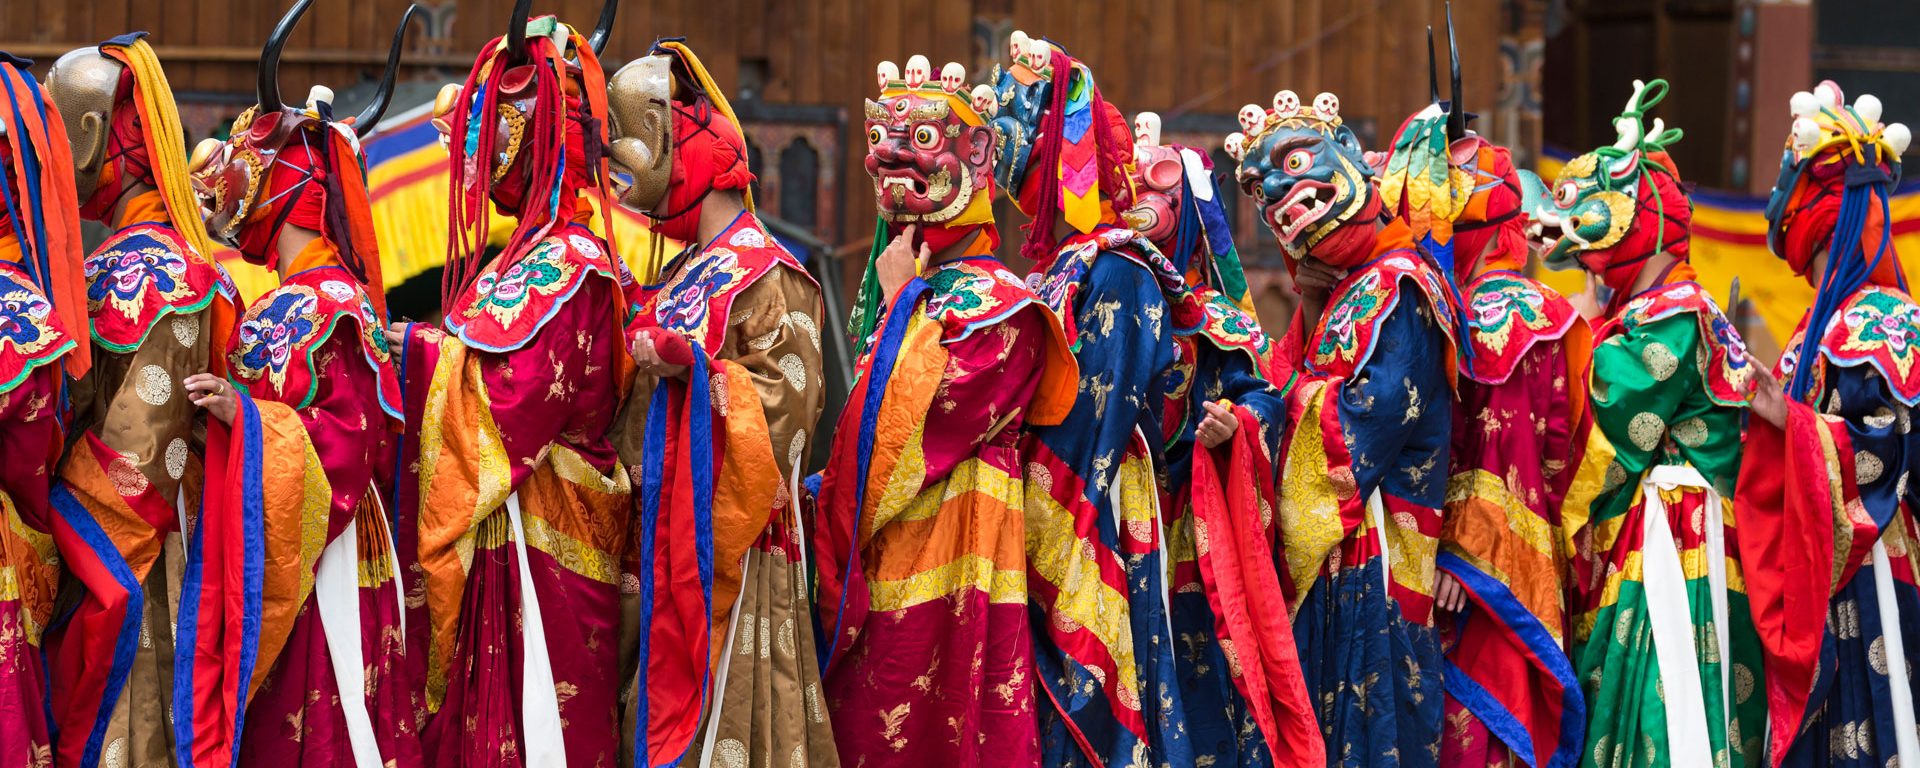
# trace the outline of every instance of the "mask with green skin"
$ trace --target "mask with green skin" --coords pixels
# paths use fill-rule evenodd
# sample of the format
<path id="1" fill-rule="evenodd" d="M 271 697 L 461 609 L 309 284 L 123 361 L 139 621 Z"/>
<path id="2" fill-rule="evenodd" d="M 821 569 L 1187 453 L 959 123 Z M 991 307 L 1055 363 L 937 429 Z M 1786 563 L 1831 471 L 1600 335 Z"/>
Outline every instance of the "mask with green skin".
<path id="1" fill-rule="evenodd" d="M 1684 135 L 1677 129 L 1667 129 L 1659 118 L 1643 127 L 1644 115 L 1665 96 L 1667 82 L 1656 80 L 1646 84 L 1638 80 L 1622 114 L 1613 121 L 1619 138 L 1612 145 L 1599 148 L 1570 160 L 1548 190 L 1557 222 L 1542 214 L 1543 262 L 1552 269 L 1581 268 L 1599 277 L 1616 291 L 1629 287 L 1650 255 L 1664 251 L 1684 259 L 1691 206 L 1665 149 Z M 1550 224 L 1558 224 L 1557 237 L 1551 230 Z"/>

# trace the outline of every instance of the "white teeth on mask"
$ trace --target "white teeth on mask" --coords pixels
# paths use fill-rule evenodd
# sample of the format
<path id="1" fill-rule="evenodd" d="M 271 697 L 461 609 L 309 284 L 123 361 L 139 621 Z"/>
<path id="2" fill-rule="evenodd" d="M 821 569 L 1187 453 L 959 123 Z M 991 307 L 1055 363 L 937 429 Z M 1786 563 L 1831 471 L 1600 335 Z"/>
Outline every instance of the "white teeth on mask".
<path id="1" fill-rule="evenodd" d="M 928 193 L 927 183 L 918 179 L 904 176 L 889 176 L 881 178 L 880 183 L 881 188 L 892 192 L 896 197 L 909 192 L 923 196 Z"/>

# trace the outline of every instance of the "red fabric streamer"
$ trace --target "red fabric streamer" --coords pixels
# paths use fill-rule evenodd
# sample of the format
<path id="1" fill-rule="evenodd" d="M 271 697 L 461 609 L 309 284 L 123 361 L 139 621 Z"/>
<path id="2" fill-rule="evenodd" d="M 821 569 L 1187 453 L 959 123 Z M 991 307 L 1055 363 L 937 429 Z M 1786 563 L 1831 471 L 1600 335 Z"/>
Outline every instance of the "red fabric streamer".
<path id="1" fill-rule="evenodd" d="M 585 122 L 581 110 L 583 102 L 577 95 L 568 94 L 563 100 L 569 115 L 563 133 L 565 141 L 563 149 L 564 169 L 557 221 L 569 220 L 579 190 L 593 186 L 595 177 L 594 169 L 587 159 Z M 525 195 L 532 184 L 532 180 L 538 173 L 509 173 L 492 188 L 491 197 L 502 214 L 519 216 L 525 209 Z"/>
<path id="2" fill-rule="evenodd" d="M 1279 503 L 1271 479 L 1270 462 L 1260 441 L 1261 424 L 1246 407 L 1234 407 L 1240 429 L 1226 445 L 1197 452 L 1192 463 L 1192 499 L 1196 525 L 1202 533 L 1199 562 L 1219 637 L 1232 641 L 1232 652 L 1239 663 L 1233 682 L 1245 698 L 1254 721 L 1269 745 L 1288 745 L 1274 751 L 1275 765 L 1304 768 L 1326 764 L 1323 742 L 1316 719 L 1316 707 L 1307 690 L 1273 546 L 1277 533 L 1270 524 L 1263 524 L 1261 510 Z"/>
<path id="3" fill-rule="evenodd" d="M 62 327 L 69 333 L 81 333 L 89 327 L 85 279 L 81 271 L 83 253 L 73 171 L 64 122 L 51 102 L 42 102 L 43 111 L 20 109 L 18 119 L 7 110 L 0 110 L 0 134 L 13 141 L 23 137 L 32 155 L 39 159 L 39 210 L 28 209 L 25 160 L 20 151 L 8 153 L 6 164 L 0 167 L 0 183 L 7 184 L 24 220 L 38 216 L 43 224 L 45 242 L 38 241 L 43 234 L 28 226 L 29 231 L 17 233 L 24 244 L 30 243 L 48 256 L 49 275 L 40 276 Z M 28 86 L 28 71 L 0 62 L 0 85 L 16 103 L 33 103 L 34 97 Z M 66 354 L 66 372 L 76 379 L 91 369 L 91 345 L 82 343 Z"/>
<path id="4" fill-rule="evenodd" d="M 1857 501 L 1859 492 L 1853 472 L 1831 472 L 1821 440 L 1823 430 L 1840 458 L 1854 455 L 1846 422 L 1824 419 L 1805 403 L 1789 402 L 1785 431 L 1759 418 L 1749 421 L 1745 450 L 1756 456 L 1781 457 L 1783 462 L 1744 461 L 1737 483 L 1734 504 L 1741 531 L 1737 541 L 1741 561 L 1768 565 L 1745 573 L 1753 621 L 1765 654 L 1772 765 L 1778 766 L 1805 719 L 1826 628 L 1824 621 L 1835 586 L 1847 583 L 1860 566 L 1879 533 L 1870 520 L 1853 522 L 1852 548 L 1837 555 L 1844 559 L 1836 570 L 1836 509 Z M 1840 499 L 1833 498 L 1829 477 L 1844 477 Z"/>
<path id="5" fill-rule="evenodd" d="M 1021 255 L 1038 266 L 1050 264 L 1058 246 L 1056 224 L 1061 214 L 1059 170 L 1064 141 L 1062 130 L 1072 69 L 1072 59 L 1057 47 L 1049 45 L 1051 70 L 1058 79 L 1049 90 L 1049 103 L 1037 128 L 1035 141 L 1030 153 L 1020 195 L 1020 206 L 1033 218 L 1026 228 L 1026 240 L 1021 249 Z"/>

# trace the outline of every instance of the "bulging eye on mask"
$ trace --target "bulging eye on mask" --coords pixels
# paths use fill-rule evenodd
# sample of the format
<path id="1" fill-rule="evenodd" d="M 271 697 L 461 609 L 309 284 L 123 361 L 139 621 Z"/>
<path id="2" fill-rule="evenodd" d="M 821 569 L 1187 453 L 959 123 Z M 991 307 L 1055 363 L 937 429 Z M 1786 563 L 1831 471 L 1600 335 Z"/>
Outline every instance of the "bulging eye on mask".
<path id="1" fill-rule="evenodd" d="M 1262 219 L 1289 257 L 1289 268 L 1308 255 L 1339 268 L 1354 266 L 1370 254 L 1372 238 L 1384 206 L 1371 180 L 1375 171 L 1364 159 L 1357 139 L 1345 125 L 1295 117 L 1270 118 L 1253 126 L 1261 130 L 1243 141 L 1236 177 L 1242 188 L 1259 205 Z"/>
<path id="2" fill-rule="evenodd" d="M 984 125 L 969 123 L 945 96 L 894 92 L 868 104 L 868 151 L 864 166 L 874 181 L 877 208 L 881 216 L 892 223 L 977 223 L 981 209 L 990 217 L 991 167 L 994 138 L 992 130 Z"/>

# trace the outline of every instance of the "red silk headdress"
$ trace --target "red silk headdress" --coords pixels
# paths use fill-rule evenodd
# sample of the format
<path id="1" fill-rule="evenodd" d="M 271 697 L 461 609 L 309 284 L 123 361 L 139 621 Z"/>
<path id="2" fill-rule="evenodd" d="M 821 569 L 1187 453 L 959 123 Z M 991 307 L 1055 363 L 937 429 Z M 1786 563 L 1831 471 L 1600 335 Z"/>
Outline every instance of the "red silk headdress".
<path id="1" fill-rule="evenodd" d="M 1814 257 L 1829 250 L 1836 237 L 1848 186 L 1865 186 L 1899 177 L 1900 157 L 1911 141 L 1911 131 L 1901 123 L 1879 124 L 1881 101 L 1867 93 L 1848 107 L 1837 84 L 1823 81 L 1814 93 L 1798 92 L 1792 99 L 1793 126 L 1783 155 L 1781 172 L 1768 205 L 1769 247 L 1797 273 L 1812 281 L 1811 268 Z M 1878 204 L 1864 204 L 1857 238 L 1861 254 L 1877 254 L 1884 244 L 1891 251 L 1889 222 Z M 1897 258 L 1880 258 L 1864 276 L 1869 284 L 1899 286 L 1903 276 Z"/>
<path id="2" fill-rule="evenodd" d="M 755 175 L 750 171 L 744 135 L 736 122 L 716 109 L 714 103 L 703 95 L 688 104 L 675 103 L 672 114 L 673 134 L 675 141 L 671 176 L 665 198 L 657 212 L 655 230 L 667 238 L 690 244 L 697 238 L 697 227 L 704 200 L 713 190 L 749 190 Z"/>

